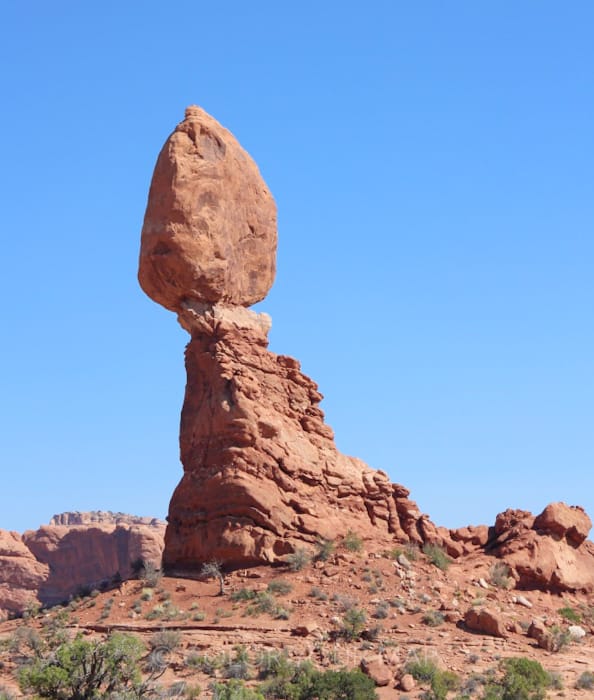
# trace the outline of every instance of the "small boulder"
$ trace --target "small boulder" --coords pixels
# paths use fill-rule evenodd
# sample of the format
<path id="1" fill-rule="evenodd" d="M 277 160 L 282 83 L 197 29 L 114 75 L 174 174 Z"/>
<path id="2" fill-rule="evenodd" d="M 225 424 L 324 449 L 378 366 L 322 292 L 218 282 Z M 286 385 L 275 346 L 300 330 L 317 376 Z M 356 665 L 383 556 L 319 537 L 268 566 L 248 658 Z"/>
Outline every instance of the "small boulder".
<path id="1" fill-rule="evenodd" d="M 381 657 L 376 657 L 368 659 L 362 659 L 360 666 L 362 671 L 373 680 L 376 686 L 381 687 L 389 685 L 393 676 L 392 670 L 386 665 Z"/>
<path id="2" fill-rule="evenodd" d="M 416 684 L 414 677 L 410 674 L 407 673 L 402 676 L 399 681 L 398 685 L 399 689 L 405 692 L 410 692 L 415 688 Z"/>
<path id="3" fill-rule="evenodd" d="M 502 638 L 507 637 L 507 633 L 505 623 L 502 616 L 487 608 L 479 609 L 470 608 L 465 614 L 464 621 L 468 629 L 484 634 Z"/>

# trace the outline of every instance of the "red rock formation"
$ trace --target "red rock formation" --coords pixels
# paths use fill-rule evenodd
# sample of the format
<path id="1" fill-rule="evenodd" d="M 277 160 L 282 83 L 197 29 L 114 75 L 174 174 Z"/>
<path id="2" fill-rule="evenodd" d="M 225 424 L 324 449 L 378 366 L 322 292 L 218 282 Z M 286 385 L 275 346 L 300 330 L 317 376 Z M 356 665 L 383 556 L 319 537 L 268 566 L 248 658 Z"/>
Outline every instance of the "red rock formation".
<path id="1" fill-rule="evenodd" d="M 20 613 L 30 604 L 39 603 L 38 594 L 39 589 L 48 576 L 49 570 L 48 566 L 36 560 L 32 553 L 26 546 L 18 533 L 0 530 L 0 620 L 4 613 Z"/>
<path id="2" fill-rule="evenodd" d="M 351 530 L 376 540 L 442 541 L 447 532 L 439 532 L 408 498 L 408 491 L 356 459 L 342 455 L 335 448 L 332 431 L 325 423 L 319 405 L 322 397 L 315 383 L 301 373 L 297 360 L 269 353 L 266 348 L 270 319 L 242 308 L 264 297 L 273 281 L 276 238 L 274 203 L 252 160 L 225 129 L 200 109 L 191 107 L 160 153 L 152 182 L 142 236 L 139 275 L 141 286 L 154 300 L 178 312 L 180 322 L 192 336 L 186 350 L 187 385 L 181 423 L 180 442 L 184 475 L 171 500 L 163 564 L 171 571 L 194 571 L 208 559 L 218 559 L 230 568 L 275 561 L 320 537 L 335 538 Z"/>
<path id="3" fill-rule="evenodd" d="M 592 525 L 589 518 L 581 507 L 570 507 L 561 502 L 548 505 L 543 512 L 536 517 L 526 511 L 510 509 L 498 515 L 494 529 L 494 537 L 487 546 L 487 550 L 504 560 L 510 566 L 519 588 L 535 588 L 554 591 L 573 591 L 594 592 L 594 545 L 585 539 Z"/>
<path id="4" fill-rule="evenodd" d="M 22 535 L 0 530 L 0 612 L 22 612 L 28 603 L 53 604 L 64 600 L 84 587 L 96 587 L 112 581 L 117 573 L 125 580 L 133 574 L 132 565 L 140 560 L 160 566 L 163 547 L 165 524 L 157 519 L 139 518 L 122 514 L 98 513 L 67 513 L 53 517 L 52 522 L 66 523 L 76 522 L 76 525 L 48 525 Z"/>
<path id="5" fill-rule="evenodd" d="M 180 123 L 164 145 L 155 167 L 143 226 L 138 280 L 147 295 L 167 308 L 178 312 L 184 301 L 195 300 L 212 303 L 219 302 L 248 306 L 264 298 L 273 283 L 276 265 L 276 205 L 254 162 L 229 132 L 198 107 L 188 107 L 184 121 Z"/>
<path id="6" fill-rule="evenodd" d="M 188 309 L 179 318 L 193 336 L 186 349 L 187 384 L 180 431 L 181 457 L 185 473 L 171 500 L 163 564 L 170 569 L 189 571 L 200 567 L 204 561 L 215 558 L 231 567 L 273 562 L 299 547 L 316 542 L 317 537 L 334 538 L 352 530 L 366 538 L 422 542 L 436 537 L 436 529 L 408 498 L 408 490 L 391 483 L 386 474 L 369 468 L 362 461 L 339 454 L 334 444 L 332 431 L 324 422 L 319 403 L 322 397 L 315 383 L 300 372 L 297 360 L 267 352 L 267 319 L 244 309 L 219 307 Z"/>
<path id="7" fill-rule="evenodd" d="M 132 575 L 134 563 L 140 560 L 160 566 L 163 543 L 164 525 L 150 526 L 109 523 L 105 521 L 100 524 L 68 526 L 43 526 L 37 530 L 24 533 L 23 541 L 36 558 L 49 566 L 49 574 L 39 589 L 39 598 L 45 603 L 51 604 L 63 601 L 82 587 L 96 587 L 119 576 L 124 580 Z"/>

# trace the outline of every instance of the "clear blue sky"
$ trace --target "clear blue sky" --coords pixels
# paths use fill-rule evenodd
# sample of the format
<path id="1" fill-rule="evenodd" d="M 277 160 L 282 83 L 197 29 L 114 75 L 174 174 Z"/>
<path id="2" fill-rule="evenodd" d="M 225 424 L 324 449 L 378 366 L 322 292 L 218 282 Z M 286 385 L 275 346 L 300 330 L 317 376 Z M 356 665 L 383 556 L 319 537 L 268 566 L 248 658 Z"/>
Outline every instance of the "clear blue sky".
<path id="1" fill-rule="evenodd" d="M 172 315 L 145 297 L 136 283 L 139 237 L 151 174 L 160 147 L 189 104 L 198 103 L 232 131 L 255 158 L 278 203 L 280 236 L 277 283 L 260 308 L 272 314 L 271 350 L 297 357 L 325 396 L 323 405 L 340 449 L 388 472 L 439 525 L 490 524 L 506 506 L 538 511 L 554 499 L 584 505 L 594 517 L 594 81 L 593 2 L 505 1 L 240 2 L 7 0 L 0 10 L 2 197 L 1 353 L 0 528 L 32 529 L 62 510 L 110 509 L 164 517 L 172 490 L 180 477 L 177 436 L 184 385 L 183 348 L 187 338 Z"/>

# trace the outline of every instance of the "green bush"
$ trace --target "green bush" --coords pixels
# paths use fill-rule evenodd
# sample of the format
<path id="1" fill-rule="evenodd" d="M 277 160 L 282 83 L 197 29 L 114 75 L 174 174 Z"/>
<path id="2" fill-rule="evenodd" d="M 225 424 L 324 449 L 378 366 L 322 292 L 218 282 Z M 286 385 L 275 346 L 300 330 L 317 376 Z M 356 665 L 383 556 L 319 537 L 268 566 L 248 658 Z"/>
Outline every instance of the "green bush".
<path id="1" fill-rule="evenodd" d="M 442 571 L 446 571 L 449 567 L 451 563 L 451 559 L 447 555 L 443 548 L 434 544 L 426 544 L 423 548 L 423 552 L 427 557 L 430 563 L 434 565 Z"/>
<path id="2" fill-rule="evenodd" d="M 366 618 L 365 612 L 363 610 L 353 607 L 346 611 L 342 619 L 342 625 L 339 634 L 348 641 L 352 641 L 360 638 L 365 626 Z"/>
<path id="3" fill-rule="evenodd" d="M 271 698 L 283 700 L 376 700 L 375 686 L 373 681 L 358 670 L 349 671 L 343 670 L 322 672 L 317 670 L 308 662 L 295 666 L 285 663 L 279 669 L 280 673 L 262 685 L 261 689 L 266 698 Z"/>
<path id="4" fill-rule="evenodd" d="M 560 616 L 570 622 L 577 624 L 581 622 L 581 616 L 573 607 L 566 606 L 558 610 Z"/>
<path id="5" fill-rule="evenodd" d="M 264 696 L 259 692 L 247 686 L 241 680 L 233 679 L 225 683 L 216 683 L 212 686 L 213 696 L 213 700 L 264 700 Z"/>
<path id="6" fill-rule="evenodd" d="M 344 538 L 342 543 L 345 548 L 349 551 L 354 552 L 360 552 L 363 546 L 363 542 L 361 538 L 356 533 L 349 529 Z"/>
<path id="7" fill-rule="evenodd" d="M 415 680 L 427 682 L 431 682 L 433 678 L 439 670 L 436 661 L 428 656 L 422 654 L 414 653 L 404 667 L 405 673 L 411 674 Z"/>
<path id="8" fill-rule="evenodd" d="M 289 593 L 293 588 L 292 584 L 287 581 L 281 579 L 277 579 L 269 583 L 267 590 L 275 595 L 285 595 Z"/>
<path id="9" fill-rule="evenodd" d="M 45 657 L 36 659 L 28 665 L 22 668 L 19 674 L 19 683 L 23 692 L 32 691 L 39 697 L 57 700 L 94 700 L 98 698 L 140 689 L 141 685 L 139 661 L 144 651 L 142 643 L 134 636 L 114 633 L 103 642 L 85 640 L 80 636 L 59 646 L 55 651 Z"/>
<path id="10" fill-rule="evenodd" d="M 493 680 L 488 683 L 485 688 L 484 700 L 545 700 L 547 687 L 551 684 L 551 678 L 539 662 L 523 657 L 507 658 L 501 662 L 501 669 L 504 675 L 498 680 Z"/>

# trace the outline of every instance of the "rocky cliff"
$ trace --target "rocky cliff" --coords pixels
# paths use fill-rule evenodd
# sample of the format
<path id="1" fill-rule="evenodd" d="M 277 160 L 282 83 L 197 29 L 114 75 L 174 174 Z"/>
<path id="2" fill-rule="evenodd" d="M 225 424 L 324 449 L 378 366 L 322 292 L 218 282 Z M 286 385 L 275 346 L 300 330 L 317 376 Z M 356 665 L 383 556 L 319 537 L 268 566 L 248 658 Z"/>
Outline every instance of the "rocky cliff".
<path id="1" fill-rule="evenodd" d="M 133 572 L 133 564 L 141 560 L 160 567 L 165 526 L 163 522 L 155 519 L 108 513 L 68 513 L 54 516 L 51 524 L 22 534 L 0 530 L 0 613 L 20 613 L 29 605 L 58 603 L 79 592 L 81 588 L 90 588 L 110 584 L 116 579 L 130 577 Z"/>

